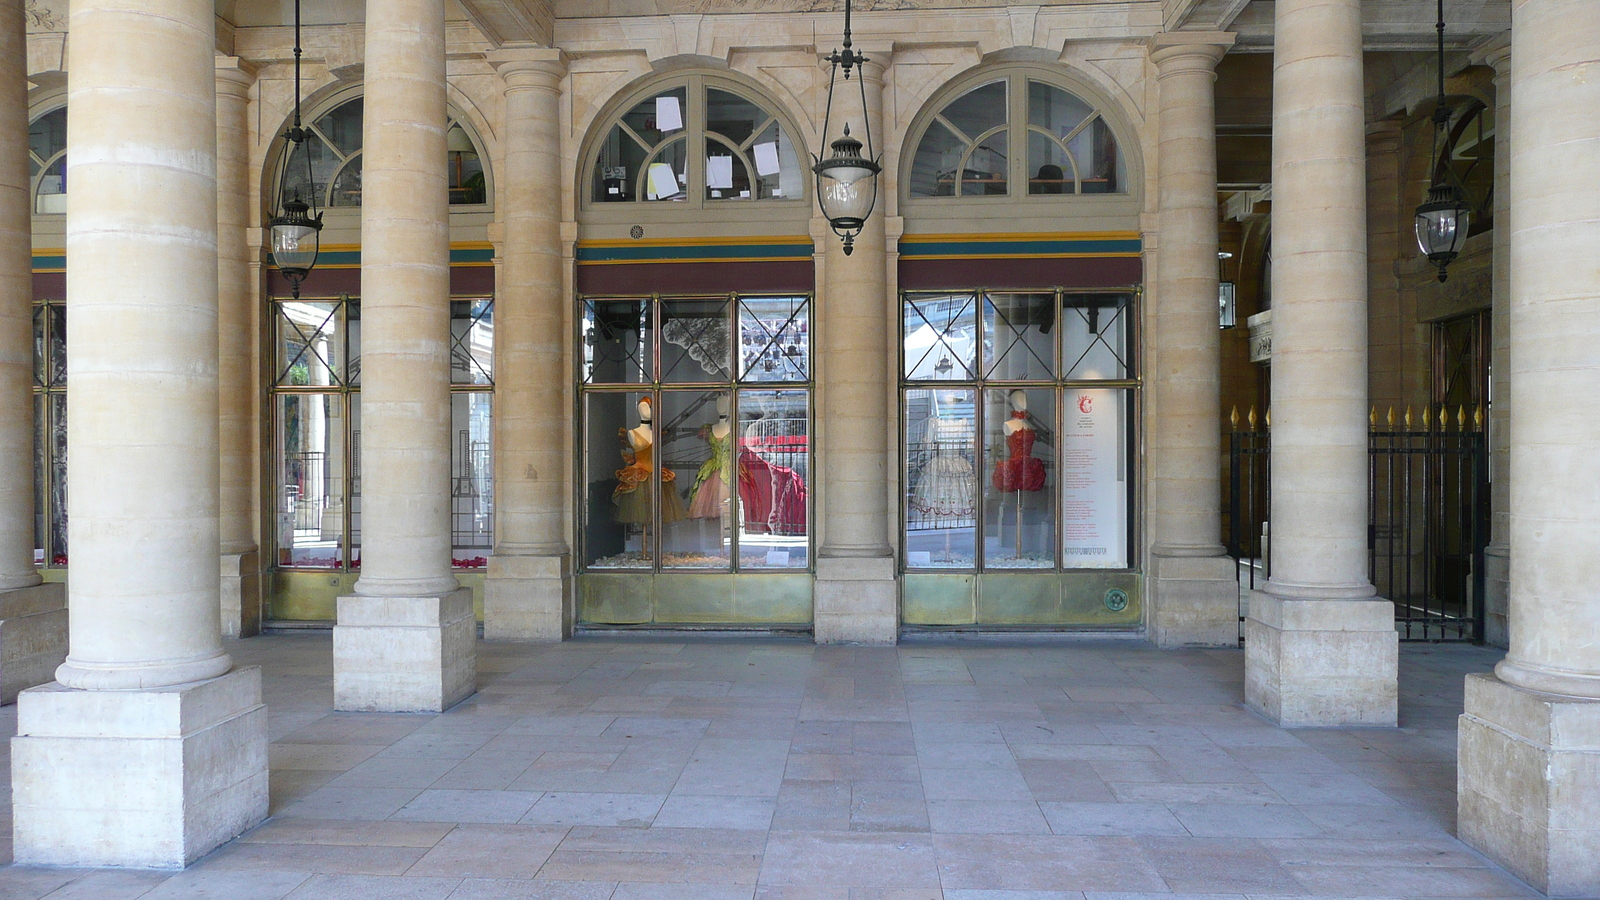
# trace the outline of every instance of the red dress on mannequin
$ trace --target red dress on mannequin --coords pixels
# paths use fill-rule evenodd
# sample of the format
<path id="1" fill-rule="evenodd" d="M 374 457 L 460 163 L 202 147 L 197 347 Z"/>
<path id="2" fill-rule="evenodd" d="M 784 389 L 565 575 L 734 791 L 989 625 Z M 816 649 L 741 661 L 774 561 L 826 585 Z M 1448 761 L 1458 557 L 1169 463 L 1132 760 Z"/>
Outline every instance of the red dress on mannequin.
<path id="1" fill-rule="evenodd" d="M 998 461 L 992 476 L 992 485 L 999 493 L 1016 493 L 1020 491 L 1037 492 L 1044 487 L 1046 476 L 1044 462 L 1030 455 L 1036 436 L 1035 429 L 1023 426 L 1006 437 L 1009 453 L 1009 458 Z M 1026 419 L 1026 412 L 1014 411 L 1010 418 L 1020 420 Z"/>

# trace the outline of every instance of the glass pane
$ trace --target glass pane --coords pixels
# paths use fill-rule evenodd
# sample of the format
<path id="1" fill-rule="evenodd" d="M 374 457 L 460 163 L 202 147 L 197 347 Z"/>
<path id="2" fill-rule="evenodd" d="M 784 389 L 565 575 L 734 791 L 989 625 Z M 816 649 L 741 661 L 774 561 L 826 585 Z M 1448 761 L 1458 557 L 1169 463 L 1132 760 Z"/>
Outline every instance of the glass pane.
<path id="1" fill-rule="evenodd" d="M 362 202 L 362 177 L 363 155 L 356 155 L 338 173 L 327 201 L 329 207 L 360 207 Z"/>
<path id="2" fill-rule="evenodd" d="M 362 148 L 363 134 L 363 98 L 357 97 L 335 108 L 318 119 L 314 124 L 314 128 L 318 131 L 344 156 L 349 156 L 357 152 Z"/>
<path id="3" fill-rule="evenodd" d="M 343 536 L 342 480 L 344 469 L 344 442 L 341 397 L 334 394 L 278 395 L 276 450 L 277 463 L 276 506 L 278 561 L 279 566 L 334 568 L 341 567 Z"/>
<path id="4" fill-rule="evenodd" d="M 959 138 L 942 122 L 935 120 L 929 126 L 919 144 L 913 163 L 909 187 L 911 196 L 918 197 L 953 196 L 955 192 L 956 173 L 967 144 Z"/>
<path id="5" fill-rule="evenodd" d="M 45 565 L 49 543 L 50 509 L 47 473 L 50 469 L 48 395 L 35 393 L 33 399 L 33 461 L 34 527 L 34 565 L 39 566 Z"/>
<path id="6" fill-rule="evenodd" d="M 1128 338 L 1130 296 L 1123 294 L 1068 294 L 1063 297 L 1062 328 L 1064 377 L 1070 380 L 1126 379 L 1134 376 Z"/>
<path id="7" fill-rule="evenodd" d="M 725 392 L 664 391 L 661 395 L 661 413 L 659 419 L 662 507 L 662 564 L 664 568 L 727 569 L 730 561 L 732 518 L 731 500 L 733 428 L 731 418 L 731 396 Z"/>
<path id="8" fill-rule="evenodd" d="M 39 177 L 35 209 L 38 214 L 64 214 L 66 210 L 66 176 L 65 172 L 66 156 L 61 156 L 45 170 L 44 174 Z"/>
<path id="9" fill-rule="evenodd" d="M 1125 389 L 1067 389 L 1062 428 L 1062 519 L 1063 565 L 1068 568 L 1127 568 L 1128 562 L 1129 450 L 1133 392 Z"/>
<path id="10" fill-rule="evenodd" d="M 41 165 L 66 148 L 67 107 L 61 107 L 42 116 L 32 122 L 29 129 L 29 153 L 38 160 Z"/>
<path id="11" fill-rule="evenodd" d="M 319 138 L 313 134 L 292 150 L 280 176 L 283 193 L 309 203 L 322 204 L 326 187 L 341 163 L 341 159 Z"/>
<path id="12" fill-rule="evenodd" d="M 802 568 L 808 565 L 809 508 L 808 504 L 809 456 L 809 398 L 805 390 L 740 390 L 738 401 L 739 446 L 736 465 L 740 562 L 741 569 L 778 568 Z"/>
<path id="13" fill-rule="evenodd" d="M 49 387 L 61 387 L 67 384 L 68 373 L 66 307 L 60 304 L 51 304 L 46 307 L 45 317 L 47 321 L 49 357 L 47 375 Z"/>
<path id="14" fill-rule="evenodd" d="M 1053 568 L 1055 564 L 1055 541 L 1053 512 L 1055 443 L 1055 391 L 1052 387 L 1021 390 L 985 390 L 986 452 L 991 472 L 984 484 L 984 561 L 986 568 Z"/>
<path id="15" fill-rule="evenodd" d="M 1002 79 L 975 88 L 950 103 L 942 110 L 941 115 L 970 140 L 994 128 L 1007 124 L 1007 83 Z"/>
<path id="16" fill-rule="evenodd" d="M 686 200 L 688 147 L 686 139 L 678 139 L 667 144 L 645 164 L 640 187 L 646 200 L 679 201 Z"/>
<path id="17" fill-rule="evenodd" d="M 904 376 L 909 380 L 969 380 L 976 377 L 977 306 L 975 296 L 970 294 L 907 294 L 903 314 Z"/>
<path id="18" fill-rule="evenodd" d="M 1086 170 L 1081 173 L 1082 183 L 1081 192 L 1086 194 L 1101 193 L 1114 193 L 1122 190 L 1121 163 L 1114 136 L 1104 120 L 1097 118 L 1068 144 L 1074 158 L 1080 161 L 1080 167 L 1087 160 Z"/>
<path id="19" fill-rule="evenodd" d="M 1029 130 L 1029 145 L 1028 170 L 1031 174 L 1029 182 L 1029 193 L 1035 195 L 1076 193 L 1076 169 L 1071 159 L 1056 140 L 1047 135 Z"/>
<path id="20" fill-rule="evenodd" d="M 32 319 L 34 386 L 39 387 L 45 386 L 48 382 L 48 345 L 46 336 L 48 327 L 48 307 L 36 304 L 33 308 Z"/>
<path id="21" fill-rule="evenodd" d="M 1095 111 L 1091 105 L 1068 92 L 1054 86 L 1036 81 L 1029 81 L 1029 125 L 1039 127 L 1059 138 L 1065 138 Z"/>
<path id="22" fill-rule="evenodd" d="M 661 364 L 660 381 L 669 383 L 693 383 L 731 380 L 731 360 L 729 333 L 729 301 L 721 298 L 711 299 L 674 299 L 661 301 Z"/>
<path id="23" fill-rule="evenodd" d="M 653 413 L 646 392 L 619 392 L 615 393 L 588 393 L 584 399 L 585 442 L 584 561 L 589 568 L 653 568 L 654 494 L 656 490 Z"/>
<path id="24" fill-rule="evenodd" d="M 276 304 L 278 313 L 277 384 L 285 386 L 331 386 L 340 384 L 344 373 L 343 358 L 344 350 L 339 333 L 339 301 L 284 301 Z"/>
<path id="25" fill-rule="evenodd" d="M 973 390 L 906 390 L 903 407 L 905 415 L 906 565 L 911 568 L 976 568 L 975 528 L 977 512 L 977 493 L 975 469 L 975 399 Z"/>
<path id="26" fill-rule="evenodd" d="M 705 195 L 707 199 L 750 199 L 752 190 L 748 167 L 742 154 L 721 141 L 709 137 L 705 142 L 706 188 Z"/>
<path id="27" fill-rule="evenodd" d="M 359 569 L 361 552 L 361 513 L 362 509 L 361 496 L 362 485 L 361 476 L 361 395 L 357 393 L 346 394 L 349 416 L 349 459 L 349 526 L 348 551 L 349 563 L 352 569 Z"/>
<path id="28" fill-rule="evenodd" d="M 493 513 L 492 394 L 487 392 L 456 392 L 451 395 L 453 443 L 452 451 L 451 526 L 453 566 L 460 568 L 484 568 L 493 546 Z"/>
<path id="29" fill-rule="evenodd" d="M 494 332 L 492 299 L 451 300 L 451 379 L 453 384 L 492 385 Z"/>
<path id="30" fill-rule="evenodd" d="M 1007 194 L 1008 152 L 1008 134 L 1004 131 L 995 131 L 983 137 L 968 157 L 962 171 L 960 192 L 962 196 L 1002 196 Z"/>
<path id="31" fill-rule="evenodd" d="M 447 170 L 449 182 L 449 203 L 454 204 L 482 204 L 486 202 L 486 179 L 482 162 L 472 139 L 459 124 L 452 124 L 447 134 Z"/>
<path id="32" fill-rule="evenodd" d="M 650 380 L 654 374 L 651 356 L 650 303 L 645 299 L 603 299 L 583 301 L 581 331 L 584 380 L 592 384 L 637 384 Z"/>
<path id="33" fill-rule="evenodd" d="M 799 199 L 804 196 L 806 171 L 801 164 L 801 156 L 774 119 L 753 141 L 749 151 L 756 171 L 758 199 L 781 198 Z"/>
<path id="34" fill-rule="evenodd" d="M 1054 379 L 1054 340 L 1051 332 L 1056 323 L 1055 293 L 992 293 L 985 296 L 984 307 L 984 358 L 986 362 L 986 377 L 993 380 L 1024 381 Z"/>
<path id="35" fill-rule="evenodd" d="M 649 150 L 619 125 L 613 127 L 600 148 L 593 176 L 593 200 L 597 202 L 626 202 L 638 199 L 638 178 Z"/>
<path id="36" fill-rule="evenodd" d="M 740 302 L 740 378 L 746 382 L 809 381 L 809 300 L 804 297 L 781 297 L 777 298 L 742 298 Z"/>
<path id="37" fill-rule="evenodd" d="M 706 93 L 707 102 L 706 117 L 706 131 L 726 138 L 736 146 L 743 146 L 771 117 L 756 104 L 730 92 L 709 88 Z"/>
<path id="38" fill-rule="evenodd" d="M 48 438 L 50 463 L 49 492 L 51 565 L 64 566 L 68 565 L 68 395 L 64 393 L 52 393 L 49 398 L 50 417 Z"/>

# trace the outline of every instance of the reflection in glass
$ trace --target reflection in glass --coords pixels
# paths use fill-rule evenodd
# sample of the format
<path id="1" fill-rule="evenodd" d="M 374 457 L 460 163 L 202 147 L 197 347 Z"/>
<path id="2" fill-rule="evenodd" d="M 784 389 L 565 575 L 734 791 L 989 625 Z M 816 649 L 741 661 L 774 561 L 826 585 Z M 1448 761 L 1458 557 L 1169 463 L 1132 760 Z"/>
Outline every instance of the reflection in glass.
<path id="1" fill-rule="evenodd" d="M 687 144 L 683 137 L 687 90 L 680 87 L 646 99 L 629 110 L 610 131 L 601 146 L 594 173 L 593 199 L 600 202 L 671 199 L 680 196 L 686 175 Z M 675 134 L 671 154 L 664 154 L 661 144 Z M 653 164 L 665 168 L 652 173 L 649 167 Z"/>
<path id="2" fill-rule="evenodd" d="M 1062 521 L 1063 565 L 1067 568 L 1124 568 L 1128 567 L 1129 439 L 1132 395 L 1131 390 L 1067 388 L 1062 420 Z"/>
<path id="3" fill-rule="evenodd" d="M 42 116 L 29 125 L 29 177 L 36 180 L 35 212 L 39 214 L 59 214 L 65 212 L 66 174 L 66 134 L 67 112 L 64 106 Z"/>
<path id="4" fill-rule="evenodd" d="M 598 299 L 584 301 L 580 337 L 585 381 L 592 384 L 637 384 L 648 380 L 654 374 L 651 362 L 650 305 L 647 299 Z"/>
<path id="5" fill-rule="evenodd" d="M 280 174 L 282 193 L 310 204 L 323 204 L 327 202 L 325 195 L 326 189 L 344 160 L 313 132 L 292 150 Z M 353 204 L 334 203 L 330 205 L 359 205 L 359 192 Z M 308 182 L 308 156 L 310 173 Z"/>
<path id="6" fill-rule="evenodd" d="M 663 495 L 662 564 L 664 568 L 710 568 L 727 570 L 731 556 L 731 505 L 733 425 L 731 418 L 731 395 L 724 392 L 663 391 L 661 397 L 658 433 Z M 683 516 L 672 520 L 667 514 L 668 509 L 683 509 Z"/>
<path id="7" fill-rule="evenodd" d="M 344 469 L 344 445 L 340 396 L 327 394 L 279 395 L 276 443 L 278 493 L 275 512 L 278 536 L 279 566 L 330 568 L 341 567 L 344 526 L 342 481 Z"/>
<path id="8" fill-rule="evenodd" d="M 347 393 L 348 425 L 348 488 L 349 524 L 348 547 L 349 563 L 352 568 L 359 568 L 361 555 L 362 535 L 361 421 L 361 397 L 358 392 Z"/>
<path id="9" fill-rule="evenodd" d="M 731 368 L 731 350 L 729 338 L 729 301 L 723 298 L 701 299 L 662 299 L 661 304 L 661 381 L 672 383 L 697 383 L 729 380 Z"/>
<path id="10" fill-rule="evenodd" d="M 809 380 L 809 303 L 807 297 L 747 297 L 740 300 L 740 379 L 747 382 L 803 382 Z"/>
<path id="11" fill-rule="evenodd" d="M 362 192 L 363 156 L 358 155 L 346 163 L 335 178 L 326 203 L 331 207 L 360 207 L 362 203 Z"/>
<path id="12" fill-rule="evenodd" d="M 808 486 L 810 472 L 808 396 L 806 390 L 743 390 L 738 396 L 738 446 L 735 467 L 741 569 L 802 568 L 808 564 L 809 507 Z"/>
<path id="13" fill-rule="evenodd" d="M 451 380 L 453 384 L 489 385 L 493 383 L 493 349 L 494 331 L 492 299 L 451 300 Z"/>
<path id="14" fill-rule="evenodd" d="M 1008 154 L 1007 115 L 1007 82 L 1000 80 L 977 87 L 952 101 L 933 119 L 919 144 L 913 164 L 911 190 L 912 196 L 953 196 L 1003 195 L 1007 193 Z"/>
<path id="15" fill-rule="evenodd" d="M 1056 299 L 1053 292 L 1030 293 L 987 293 L 984 299 L 984 355 L 987 379 L 1017 381 L 1055 379 L 1054 338 L 1051 333 L 1056 323 Z"/>
<path id="16" fill-rule="evenodd" d="M 451 124 L 447 137 L 447 167 L 449 198 L 450 204 L 482 204 L 486 202 L 486 180 L 483 165 L 474 143 L 459 123 Z"/>
<path id="17" fill-rule="evenodd" d="M 59 391 L 35 394 L 35 561 L 42 565 L 67 566 L 67 394 Z"/>
<path id="18" fill-rule="evenodd" d="M 451 529 L 453 565 L 458 568 L 483 568 L 493 548 L 493 478 L 491 392 L 455 392 L 451 396 L 452 418 L 452 436 Z"/>
<path id="19" fill-rule="evenodd" d="M 363 139 L 363 115 L 364 105 L 361 97 L 340 105 L 317 119 L 315 123 L 316 130 L 343 156 L 349 156 L 361 150 Z"/>
<path id="20" fill-rule="evenodd" d="M 34 562 L 37 567 L 45 564 L 49 542 L 50 508 L 48 504 L 48 488 L 45 476 L 49 460 L 47 453 L 49 442 L 48 395 L 35 393 L 33 397 L 33 449 L 34 529 Z"/>
<path id="21" fill-rule="evenodd" d="M 328 386 L 340 384 L 344 374 L 344 349 L 340 336 L 340 301 L 286 301 L 277 304 L 278 317 L 277 384 L 285 386 Z"/>
<path id="22" fill-rule="evenodd" d="M 1053 388 L 985 390 L 986 454 L 990 471 L 984 485 L 984 564 L 986 568 L 1053 568 L 1056 562 L 1053 507 L 1055 442 L 1054 425 L 1055 392 Z"/>
<path id="23" fill-rule="evenodd" d="M 976 377 L 977 309 L 975 296 L 971 294 L 907 294 L 903 313 L 904 377 L 910 380 L 964 380 Z"/>
<path id="24" fill-rule="evenodd" d="M 1128 339 L 1130 296 L 1123 294 L 1064 294 L 1061 326 L 1064 377 L 1071 380 L 1127 379 L 1132 377 L 1132 361 Z"/>
<path id="25" fill-rule="evenodd" d="M 977 512 L 976 473 L 974 463 L 975 412 L 973 390 L 920 390 L 906 390 L 903 403 L 905 417 L 906 529 L 906 565 L 912 568 L 972 568 L 976 565 L 975 528 Z"/>
<path id="26" fill-rule="evenodd" d="M 656 535 L 656 493 L 659 486 L 655 416 L 650 394 L 642 392 L 590 393 L 585 398 L 586 564 L 598 568 L 652 568 Z M 686 514 L 675 490 L 660 510 L 662 522 L 680 521 Z"/>

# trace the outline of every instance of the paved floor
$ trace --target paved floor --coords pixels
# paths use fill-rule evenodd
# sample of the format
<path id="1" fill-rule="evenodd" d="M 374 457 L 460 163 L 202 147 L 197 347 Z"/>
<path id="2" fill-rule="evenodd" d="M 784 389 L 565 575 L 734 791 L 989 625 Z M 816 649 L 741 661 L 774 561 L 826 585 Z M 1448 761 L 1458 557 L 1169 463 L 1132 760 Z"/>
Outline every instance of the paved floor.
<path id="1" fill-rule="evenodd" d="M 893 649 L 822 647 L 786 640 L 579 640 L 555 646 L 479 644 L 480 693 L 444 715 L 333 714 L 329 637 L 315 634 L 259 638 L 233 645 L 237 660 L 263 666 L 271 719 L 272 819 L 181 873 L 0 868 L 0 900 L 168 900 L 172 898 L 392 900 L 1103 900 L 1202 895 L 1213 898 L 1316 896 L 1406 898 L 1538 896 L 1453 838 L 1455 729 L 1464 672 L 1488 670 L 1499 654 L 1476 647 L 1405 646 L 1400 730 L 1281 730 L 1241 707 L 1243 654 L 1236 651 L 1159 652 L 1134 644 L 911 643 Z"/>

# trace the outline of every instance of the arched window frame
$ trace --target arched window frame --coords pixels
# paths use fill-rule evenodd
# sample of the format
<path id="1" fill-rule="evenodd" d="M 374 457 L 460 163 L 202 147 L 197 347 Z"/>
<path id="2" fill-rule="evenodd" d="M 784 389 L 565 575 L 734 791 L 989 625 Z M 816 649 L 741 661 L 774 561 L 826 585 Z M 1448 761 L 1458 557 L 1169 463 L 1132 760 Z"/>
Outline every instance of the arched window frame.
<path id="1" fill-rule="evenodd" d="M 1117 106 L 1107 100 L 1100 89 L 1068 70 L 1016 62 L 972 72 L 951 81 L 931 96 L 913 122 L 902 147 L 898 191 L 900 203 L 931 209 L 943 206 L 980 204 L 1000 207 L 1009 204 L 1114 204 L 1136 214 L 1142 186 L 1141 162 L 1134 128 Z M 973 148 L 1000 130 L 1008 134 L 1007 192 L 1000 194 L 969 194 L 958 191 L 954 196 L 913 196 L 916 156 L 929 129 L 942 118 L 946 108 L 970 92 L 1001 80 L 1007 83 L 1007 117 L 1005 123 L 973 138 L 962 157 L 963 167 Z M 1073 186 L 1079 190 L 1086 173 L 1066 145 L 1097 121 L 1105 123 L 1116 143 L 1119 191 L 1102 193 L 1029 193 L 1025 186 L 1029 183 L 1028 139 L 1030 134 L 1046 135 L 1062 149 L 1070 164 Z M 1072 95 L 1088 107 L 1092 112 L 1067 135 L 1062 138 L 1028 122 L 1028 82 L 1037 82 Z"/>
<path id="2" fill-rule="evenodd" d="M 764 216 L 779 208 L 808 214 L 812 189 L 806 133 L 798 128 L 785 109 L 763 91 L 726 74 L 693 71 L 650 80 L 614 98 L 590 128 L 577 171 L 576 194 L 588 218 L 603 218 L 605 210 L 626 211 L 624 218 L 650 220 L 666 209 L 681 216 L 684 212 L 728 214 L 731 219 L 738 216 L 737 210 L 764 210 Z M 657 159 L 666 148 L 681 142 L 688 148 L 683 201 L 638 201 L 610 203 L 595 199 L 596 171 L 605 141 L 622 120 L 639 104 L 677 89 L 685 90 L 683 135 L 674 135 L 648 148 L 646 162 Z M 772 198 L 707 198 L 705 151 L 693 152 L 710 140 L 735 153 L 751 173 L 755 166 L 748 147 L 774 121 L 792 144 L 801 163 L 800 192 L 794 197 Z M 707 89 L 728 92 L 756 106 L 767 118 L 742 145 L 706 128 Z M 643 195 L 643 180 L 630 173 L 628 190 Z"/>
<path id="3" fill-rule="evenodd" d="M 1451 184 L 1461 190 L 1471 208 L 1469 237 L 1492 229 L 1494 206 L 1494 179 L 1495 123 L 1493 106 L 1474 98 L 1456 105 L 1459 112 L 1451 122 L 1444 146 L 1431 175 L 1433 182 Z M 1479 147 L 1488 149 L 1488 156 L 1470 151 Z"/>
<path id="4" fill-rule="evenodd" d="M 333 192 L 341 177 L 353 167 L 360 166 L 364 156 L 364 144 L 346 153 L 322 130 L 321 123 L 325 117 L 351 102 L 364 100 L 364 91 L 358 87 L 333 94 L 316 105 L 311 113 L 303 117 L 304 125 L 338 162 L 317 199 L 318 208 L 329 211 L 360 210 L 361 203 L 333 203 Z M 484 178 L 484 201 L 480 203 L 450 203 L 449 208 L 451 213 L 492 211 L 494 203 L 494 186 L 490 155 L 485 148 L 485 144 L 466 116 L 459 113 L 453 106 L 447 107 L 446 136 L 455 127 L 459 127 L 471 142 L 480 162 Z M 271 192 L 267 199 L 270 208 L 281 192 L 285 172 L 281 166 L 273 175 Z M 269 159 L 281 159 L 281 135 Z"/>
<path id="5" fill-rule="evenodd" d="M 62 163 L 62 174 L 64 179 L 65 160 L 67 149 L 64 139 L 59 148 L 52 148 L 47 157 L 42 157 L 35 153 L 30 140 L 29 153 L 29 162 L 39 167 L 30 177 L 29 192 L 30 209 L 34 215 L 64 215 L 65 209 L 46 211 L 40 209 L 41 190 L 44 180 L 58 161 Z M 53 104 L 38 114 L 30 117 L 29 124 L 30 135 L 34 125 L 47 117 L 59 112 L 65 115 L 66 107 L 65 102 Z M 47 195 L 65 197 L 65 187 L 59 193 Z"/>

